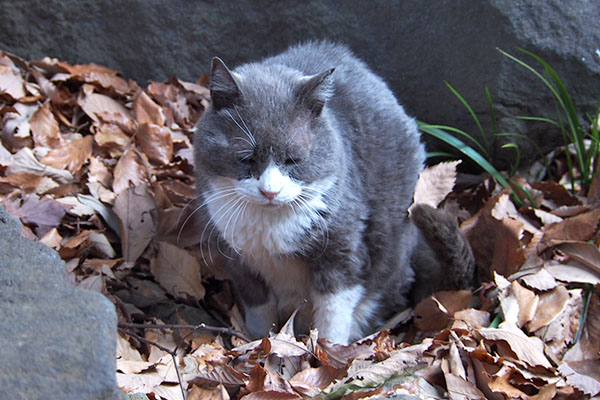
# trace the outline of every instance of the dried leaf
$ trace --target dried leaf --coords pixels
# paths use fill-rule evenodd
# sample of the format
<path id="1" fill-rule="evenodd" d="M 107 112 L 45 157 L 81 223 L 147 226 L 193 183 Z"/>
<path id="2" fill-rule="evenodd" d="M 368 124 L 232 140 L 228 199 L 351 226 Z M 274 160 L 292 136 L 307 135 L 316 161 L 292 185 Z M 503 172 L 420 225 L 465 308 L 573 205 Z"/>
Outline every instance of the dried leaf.
<path id="1" fill-rule="evenodd" d="M 540 366 L 548 369 L 553 368 L 544 354 L 544 346 L 540 339 L 526 336 L 520 329 L 504 329 L 485 328 L 478 331 L 485 340 L 492 341 L 500 341 L 504 342 L 516 357 L 520 361 L 524 362 L 533 367 Z M 511 357 L 510 352 L 504 355 Z M 502 354 L 501 350 L 498 351 Z"/>
<path id="2" fill-rule="evenodd" d="M 7 169 L 7 174 L 24 173 L 29 173 L 43 176 L 47 176 L 61 183 L 68 183 L 74 180 L 73 176 L 70 172 L 45 165 L 39 162 L 29 148 L 23 148 L 13 155 L 10 164 Z"/>
<path id="3" fill-rule="evenodd" d="M 107 112 L 116 113 L 131 119 L 131 112 L 120 103 L 108 96 L 102 94 L 90 92 L 84 94 L 79 98 L 78 102 L 83 111 L 97 124 L 100 122 L 100 115 Z"/>
<path id="4" fill-rule="evenodd" d="M 133 110 L 136 121 L 140 124 L 152 124 L 162 126 L 165 124 L 166 120 L 161 107 L 150 98 L 145 91 L 140 91 L 133 103 Z"/>
<path id="5" fill-rule="evenodd" d="M 140 125 L 136 137 L 137 142 L 140 146 L 143 152 L 147 155 L 150 160 L 159 165 L 167 164 L 172 161 L 173 153 L 173 143 L 170 132 L 167 128 L 157 125 L 144 123 Z"/>
<path id="6" fill-rule="evenodd" d="M 522 327 L 532 319 L 536 313 L 536 309 L 538 308 L 538 303 L 539 299 L 537 295 L 532 291 L 525 288 L 518 283 L 518 281 L 513 281 L 511 285 L 511 290 L 513 294 L 517 300 L 519 306 L 517 326 Z"/>
<path id="7" fill-rule="evenodd" d="M 13 100 L 17 100 L 21 98 L 26 96 L 24 84 L 25 82 L 23 78 L 19 73 L 14 70 L 14 67 L 4 65 L 0 65 L 0 95 L 4 94 L 10 96 Z"/>
<path id="8" fill-rule="evenodd" d="M 85 136 L 85 137 L 66 143 L 50 151 L 41 161 L 42 163 L 57 169 L 66 169 L 73 174 L 77 174 L 81 168 L 89 159 L 92 153 L 93 136 Z"/>
<path id="9" fill-rule="evenodd" d="M 122 155 L 114 169 L 113 192 L 118 195 L 123 191 L 132 186 L 137 186 L 149 183 L 148 162 L 144 155 L 140 153 L 131 145 Z"/>
<path id="10" fill-rule="evenodd" d="M 600 218 L 600 207 L 591 211 L 572 217 L 565 219 L 561 222 L 549 225 L 544 231 L 544 241 L 549 242 L 553 240 L 563 240 L 586 241 L 590 239 L 593 236 L 597 229 Z"/>
<path id="11" fill-rule="evenodd" d="M 113 210 L 118 219 L 120 236 L 122 243 L 122 249 L 123 257 L 128 261 L 135 261 L 144 251 L 154 236 L 156 228 L 155 209 L 155 204 L 152 196 L 148 191 L 148 185 L 141 185 L 134 187 L 130 187 L 122 191 L 116 198 Z"/>
<path id="12" fill-rule="evenodd" d="M 470 292 L 464 290 L 460 291 L 443 291 L 437 292 L 430 296 L 421 300 L 414 309 L 414 315 L 415 325 L 420 329 L 426 331 L 433 331 L 443 329 L 447 327 L 455 312 L 466 308 L 470 302 L 472 296 Z"/>
<path id="13" fill-rule="evenodd" d="M 555 247 L 573 259 L 585 265 L 595 272 L 600 274 L 600 251 L 597 246 L 591 243 L 581 242 L 566 242 L 558 244 L 558 245 Z"/>
<path id="14" fill-rule="evenodd" d="M 62 144 L 63 140 L 60 131 L 59 125 L 50 109 L 50 102 L 47 102 L 34 113 L 29 122 L 35 145 L 50 148 L 54 148 Z"/>
<path id="15" fill-rule="evenodd" d="M 527 326 L 527 327 L 530 332 L 534 332 L 549 323 L 563 311 L 569 299 L 569 295 L 567 289 L 563 286 L 558 286 L 550 291 L 539 296 L 539 304 L 537 304 L 537 309 L 535 313 L 535 316 Z"/>
<path id="16" fill-rule="evenodd" d="M 593 376 L 577 372 L 575 368 L 582 364 L 574 363 L 563 363 L 558 366 L 558 370 L 562 376 L 566 379 L 567 383 L 578 389 L 586 395 L 593 396 L 600 394 L 600 379 L 598 379 L 598 370 L 600 370 L 600 361 L 596 360 L 593 364 L 596 372 Z"/>
<path id="17" fill-rule="evenodd" d="M 167 290 L 170 294 L 180 297 L 188 295 L 200 300 L 204 298 L 205 290 L 201 282 L 200 267 L 198 260 L 187 251 L 165 242 L 159 242 L 157 254 L 151 261 L 151 270 L 158 283 Z"/>
<path id="18" fill-rule="evenodd" d="M 452 190 L 456 181 L 456 168 L 461 161 L 457 160 L 458 161 L 443 162 L 433 166 L 425 168 L 419 175 L 414 194 L 413 204 L 426 204 L 436 208 L 446 197 Z"/>

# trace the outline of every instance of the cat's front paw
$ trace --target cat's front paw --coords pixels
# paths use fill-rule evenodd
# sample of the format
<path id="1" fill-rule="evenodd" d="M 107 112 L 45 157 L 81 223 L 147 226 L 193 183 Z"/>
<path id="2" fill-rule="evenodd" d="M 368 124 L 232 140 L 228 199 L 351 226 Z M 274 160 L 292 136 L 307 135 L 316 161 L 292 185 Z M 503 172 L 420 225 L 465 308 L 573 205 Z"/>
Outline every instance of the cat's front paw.
<path id="1" fill-rule="evenodd" d="M 267 336 L 270 330 L 276 327 L 277 323 L 277 314 L 275 305 L 270 302 L 261 305 L 248 307 L 245 308 L 245 320 L 246 328 L 252 339 L 259 339 Z"/>

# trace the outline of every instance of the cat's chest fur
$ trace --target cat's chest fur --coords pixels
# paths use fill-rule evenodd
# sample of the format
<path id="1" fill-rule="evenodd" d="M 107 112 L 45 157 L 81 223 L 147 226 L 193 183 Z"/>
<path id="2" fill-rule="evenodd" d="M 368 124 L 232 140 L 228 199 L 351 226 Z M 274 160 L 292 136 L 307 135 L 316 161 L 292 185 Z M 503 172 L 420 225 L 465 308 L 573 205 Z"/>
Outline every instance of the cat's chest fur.
<path id="1" fill-rule="evenodd" d="M 324 223 L 321 213 L 327 211 L 327 205 L 320 193 L 291 206 L 278 207 L 261 205 L 239 200 L 239 192 L 257 190 L 258 183 L 250 180 L 242 184 L 235 182 L 238 192 L 231 192 L 207 203 L 207 207 L 212 220 L 220 232 L 222 237 L 236 253 L 246 260 L 255 268 L 261 268 L 270 264 L 275 260 L 288 257 L 305 249 L 311 227 L 316 224 L 322 227 Z M 220 179 L 213 182 L 214 190 L 226 192 L 228 187 L 232 184 L 229 179 Z M 319 187 L 319 191 L 331 186 L 331 179 L 312 186 Z"/>

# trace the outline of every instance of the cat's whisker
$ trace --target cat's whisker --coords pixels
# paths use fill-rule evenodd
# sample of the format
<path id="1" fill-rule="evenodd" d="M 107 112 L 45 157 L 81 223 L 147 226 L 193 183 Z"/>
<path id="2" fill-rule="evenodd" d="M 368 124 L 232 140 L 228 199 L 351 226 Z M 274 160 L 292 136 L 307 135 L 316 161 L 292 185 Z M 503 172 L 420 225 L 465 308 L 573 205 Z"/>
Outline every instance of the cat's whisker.
<path id="1" fill-rule="evenodd" d="M 234 110 L 235 110 L 242 123 L 246 129 L 246 131 L 245 131 L 248 135 L 251 141 L 256 145 L 256 141 L 254 137 L 254 136 L 242 117 L 237 108 L 237 107 L 234 106 Z"/>
<path id="2" fill-rule="evenodd" d="M 179 228 L 177 238 L 176 240 L 178 244 L 180 239 L 184 228 L 188 221 L 203 207 L 207 205 L 211 202 L 218 200 L 231 194 L 236 192 L 236 190 L 233 186 L 229 188 L 220 189 L 216 189 L 205 193 L 203 195 L 206 195 L 206 193 L 213 193 L 206 197 L 203 203 L 196 207 L 185 219 Z M 178 225 L 180 219 L 183 214 L 185 207 L 183 208 L 178 218 L 177 223 Z M 193 201 L 197 200 L 201 195 L 199 195 L 192 200 L 187 204 L 189 204 Z"/>
<path id="3" fill-rule="evenodd" d="M 247 136 L 249 140 L 244 140 L 253 147 L 256 146 L 256 142 L 254 136 L 247 130 L 243 128 L 231 114 L 229 110 L 225 110 L 225 112 L 229 117 L 239 128 Z M 239 139 L 243 139 L 245 138 L 241 138 Z M 237 113 L 237 108 L 236 111 Z M 239 116 L 239 111 L 238 114 Z M 241 119 L 241 114 L 240 117 Z"/>
<path id="4" fill-rule="evenodd" d="M 217 227 L 220 222 L 229 215 L 230 216 L 225 228 L 221 234 L 224 240 L 227 236 L 226 235 L 228 225 L 232 215 L 234 214 L 235 210 L 239 204 L 245 201 L 242 196 L 237 195 L 233 200 L 233 205 L 231 200 L 225 205 L 230 205 L 221 213 L 216 211 L 215 215 L 220 215 L 218 219 L 214 223 L 209 234 L 208 241 L 210 242 L 213 233 Z M 223 252 L 220 246 L 220 241 L 221 240 L 217 239 L 217 249 L 220 254 L 226 258 L 232 260 L 232 258 Z M 212 253 L 209 253 L 209 258 L 211 258 L 212 263 Z M 222 209 L 223 207 L 219 208 Z"/>
<path id="5" fill-rule="evenodd" d="M 322 237 L 322 252 L 315 258 L 319 258 L 325 251 L 328 245 L 329 241 L 329 233 L 328 226 L 323 219 L 319 214 L 318 210 L 312 205 L 310 201 L 315 199 L 309 195 L 303 196 L 301 195 L 296 198 L 296 199 L 301 206 L 302 210 L 306 209 L 305 214 L 319 215 L 319 217 L 314 219 L 315 222 L 323 234 Z"/>
<path id="6" fill-rule="evenodd" d="M 243 137 L 235 137 L 234 140 L 241 140 L 245 142 L 252 147 L 254 147 L 254 145 L 247 139 Z"/>
<path id="7" fill-rule="evenodd" d="M 240 196 L 239 200 L 230 208 L 235 208 L 231 213 L 227 221 L 224 229 L 223 230 L 222 235 L 225 239 L 227 236 L 227 232 L 229 228 L 230 223 L 239 215 L 239 211 L 243 208 L 246 202 L 244 198 Z M 231 239 L 230 244 L 235 253 L 239 255 L 239 252 L 236 245 L 234 237 L 235 229 L 235 221 L 231 230 Z"/>
<path id="8" fill-rule="evenodd" d="M 212 232 L 222 217 L 222 214 L 217 221 L 213 221 L 213 216 L 210 217 L 213 226 L 210 234 L 207 241 L 209 244 L 208 248 L 209 258 L 212 265 L 213 261 L 212 254 L 210 244 L 210 239 Z M 227 200 L 213 215 L 220 215 L 221 210 L 226 207 L 229 207 L 230 204 L 238 199 L 239 195 L 234 195 L 232 199 Z M 200 242 L 203 243 L 205 234 L 208 227 L 211 223 L 205 225 L 200 237 Z M 203 260 L 207 266 L 208 265 L 204 256 L 203 251 L 201 251 Z M 203 247 L 200 248 L 203 249 Z"/>

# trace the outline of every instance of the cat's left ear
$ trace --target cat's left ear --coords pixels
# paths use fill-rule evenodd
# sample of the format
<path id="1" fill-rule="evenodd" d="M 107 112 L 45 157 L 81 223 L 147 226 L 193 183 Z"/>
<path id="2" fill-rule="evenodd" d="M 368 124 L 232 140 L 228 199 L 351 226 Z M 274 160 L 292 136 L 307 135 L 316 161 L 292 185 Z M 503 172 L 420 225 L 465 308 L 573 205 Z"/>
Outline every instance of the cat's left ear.
<path id="1" fill-rule="evenodd" d="M 210 93 L 213 105 L 217 110 L 235 104 L 241 96 L 241 93 L 232 72 L 231 72 L 220 58 L 214 57 L 212 60 L 211 74 L 210 79 Z"/>
<path id="2" fill-rule="evenodd" d="M 309 108 L 312 114 L 319 116 L 325 104 L 333 94 L 334 88 L 334 83 L 332 74 L 336 68 L 331 68 L 319 74 L 305 77 L 300 87 L 299 94 L 299 98 L 303 105 Z"/>

